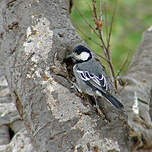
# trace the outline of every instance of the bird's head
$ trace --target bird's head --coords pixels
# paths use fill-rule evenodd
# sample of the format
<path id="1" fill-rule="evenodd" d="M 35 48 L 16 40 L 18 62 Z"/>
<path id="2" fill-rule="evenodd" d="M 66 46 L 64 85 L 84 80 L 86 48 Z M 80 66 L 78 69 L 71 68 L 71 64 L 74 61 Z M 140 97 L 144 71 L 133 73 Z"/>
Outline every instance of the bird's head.
<path id="1" fill-rule="evenodd" d="M 68 56 L 69 57 L 73 58 L 76 62 L 76 63 L 80 63 L 85 62 L 91 59 L 92 57 L 91 51 L 87 48 L 81 45 L 76 46 L 73 50 L 73 53 Z"/>

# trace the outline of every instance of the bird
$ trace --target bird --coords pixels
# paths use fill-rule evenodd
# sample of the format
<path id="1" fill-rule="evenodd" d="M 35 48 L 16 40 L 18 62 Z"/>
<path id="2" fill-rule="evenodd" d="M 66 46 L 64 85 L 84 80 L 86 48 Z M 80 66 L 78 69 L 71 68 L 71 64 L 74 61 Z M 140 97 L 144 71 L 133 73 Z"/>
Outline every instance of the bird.
<path id="1" fill-rule="evenodd" d="M 99 62 L 96 59 L 91 51 L 86 47 L 82 45 L 79 45 L 74 48 L 72 53 L 69 56 L 68 54 L 68 58 L 72 58 L 73 62 L 74 62 L 73 71 L 74 75 L 76 79 L 76 85 L 74 82 L 74 87 L 76 87 L 79 92 L 87 94 L 94 97 L 96 99 L 97 96 L 103 97 L 108 101 L 115 107 L 118 109 L 120 109 L 124 108 L 123 104 L 110 93 L 109 88 L 109 83 L 107 79 L 107 77 L 103 68 Z M 97 101 L 94 102 L 96 102 L 96 106 L 97 105 Z"/>

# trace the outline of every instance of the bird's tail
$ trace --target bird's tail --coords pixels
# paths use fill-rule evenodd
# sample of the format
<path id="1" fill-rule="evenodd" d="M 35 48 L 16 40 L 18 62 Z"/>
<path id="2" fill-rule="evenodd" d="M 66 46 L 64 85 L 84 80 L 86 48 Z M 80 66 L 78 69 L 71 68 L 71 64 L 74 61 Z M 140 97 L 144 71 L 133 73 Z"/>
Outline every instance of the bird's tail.
<path id="1" fill-rule="evenodd" d="M 102 95 L 103 96 L 114 106 L 119 109 L 124 108 L 123 104 L 122 104 L 113 96 L 109 94 L 107 94 L 100 90 L 100 91 Z"/>

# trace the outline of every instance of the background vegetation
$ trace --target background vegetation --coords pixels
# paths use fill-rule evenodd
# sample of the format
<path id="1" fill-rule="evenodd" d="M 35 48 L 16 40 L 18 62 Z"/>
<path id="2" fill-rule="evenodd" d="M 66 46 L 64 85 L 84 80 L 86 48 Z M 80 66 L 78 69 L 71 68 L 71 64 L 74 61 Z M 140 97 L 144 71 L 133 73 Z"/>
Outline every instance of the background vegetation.
<path id="1" fill-rule="evenodd" d="M 118 0 L 117 5 L 116 14 L 114 19 L 113 26 L 111 41 L 111 52 L 112 60 L 116 74 L 119 70 L 119 69 L 128 55 L 129 55 L 129 61 L 131 61 L 131 59 L 141 39 L 143 31 L 145 31 L 148 27 L 152 25 L 152 1 L 150 0 Z M 87 39 L 86 35 L 91 37 L 91 39 L 96 41 L 100 43 L 100 41 L 84 21 L 85 20 L 81 17 L 76 8 L 78 8 L 81 13 L 85 16 L 91 25 L 94 25 L 93 20 L 92 13 L 90 8 L 92 5 L 92 0 L 74 0 L 74 4 L 72 10 L 71 17 L 73 24 L 76 28 L 82 39 L 84 39 L 90 48 L 98 53 L 102 54 L 103 53 L 100 47 L 92 41 Z M 102 0 L 102 4 L 105 3 L 105 7 L 107 11 L 108 22 L 109 21 L 110 22 L 116 2 L 116 0 Z M 98 11 L 99 13 L 100 0 L 96 0 L 98 5 L 97 4 Z M 106 37 L 105 30 L 105 23 L 103 26 L 103 30 L 104 38 Z M 103 9 L 103 24 L 105 20 L 105 12 Z M 127 65 L 123 70 L 123 72 L 127 69 Z"/>

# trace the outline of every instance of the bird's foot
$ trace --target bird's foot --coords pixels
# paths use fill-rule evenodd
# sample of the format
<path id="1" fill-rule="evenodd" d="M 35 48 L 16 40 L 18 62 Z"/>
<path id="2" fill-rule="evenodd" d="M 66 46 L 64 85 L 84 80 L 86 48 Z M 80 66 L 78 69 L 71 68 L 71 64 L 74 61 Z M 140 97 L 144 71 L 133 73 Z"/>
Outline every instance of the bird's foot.
<path id="1" fill-rule="evenodd" d="M 73 89 L 78 92 L 82 93 L 81 89 L 80 89 L 76 83 L 72 82 L 71 81 L 72 84 L 71 89 Z"/>
<path id="2" fill-rule="evenodd" d="M 96 108 L 98 114 L 106 123 L 110 122 L 106 117 L 106 116 L 101 110 L 98 105 L 93 106 Z"/>

